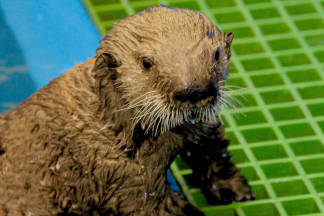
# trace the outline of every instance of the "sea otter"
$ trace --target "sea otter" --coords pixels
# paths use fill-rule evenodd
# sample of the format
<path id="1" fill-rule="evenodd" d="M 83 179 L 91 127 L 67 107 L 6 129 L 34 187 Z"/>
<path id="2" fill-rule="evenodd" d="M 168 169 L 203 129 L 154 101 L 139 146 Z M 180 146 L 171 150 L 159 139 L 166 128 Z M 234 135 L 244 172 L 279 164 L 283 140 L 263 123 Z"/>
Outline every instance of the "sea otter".
<path id="1" fill-rule="evenodd" d="M 166 172 L 175 158 L 179 153 L 193 170 L 195 180 L 211 203 L 227 203 L 252 199 L 251 189 L 231 160 L 227 148 L 229 141 L 224 135 L 219 118 L 219 108 L 224 102 L 225 81 L 228 74 L 233 34 L 229 32 L 222 33 L 207 17 L 198 12 L 158 5 L 117 22 L 100 43 L 95 56 L 75 66 L 45 86 L 17 107 L 0 116 L 0 215 L 17 216 L 72 215 L 165 216 L 204 215 L 169 187 L 166 180 Z"/>

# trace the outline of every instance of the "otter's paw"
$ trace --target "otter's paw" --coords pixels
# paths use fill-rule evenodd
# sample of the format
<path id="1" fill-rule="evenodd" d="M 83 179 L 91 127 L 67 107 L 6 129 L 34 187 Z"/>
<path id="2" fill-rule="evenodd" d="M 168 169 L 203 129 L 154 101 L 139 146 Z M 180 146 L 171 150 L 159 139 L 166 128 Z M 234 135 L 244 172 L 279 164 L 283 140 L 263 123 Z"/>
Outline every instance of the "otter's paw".
<path id="1" fill-rule="evenodd" d="M 218 205 L 229 204 L 233 202 L 234 201 L 242 202 L 243 201 L 254 200 L 255 198 L 252 193 L 251 189 L 247 182 L 245 178 L 239 174 L 238 174 L 228 179 L 219 179 L 215 177 L 211 178 L 211 180 L 206 186 L 206 187 L 201 188 L 204 193 L 209 204 Z"/>

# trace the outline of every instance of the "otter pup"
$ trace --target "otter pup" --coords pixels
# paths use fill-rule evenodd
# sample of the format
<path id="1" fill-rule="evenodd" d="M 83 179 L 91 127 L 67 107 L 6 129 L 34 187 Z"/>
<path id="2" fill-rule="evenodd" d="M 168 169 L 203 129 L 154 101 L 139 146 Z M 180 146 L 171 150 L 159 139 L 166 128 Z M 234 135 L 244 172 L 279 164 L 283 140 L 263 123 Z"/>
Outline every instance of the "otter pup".
<path id="1" fill-rule="evenodd" d="M 224 136 L 218 117 L 219 108 L 223 102 L 224 88 L 231 53 L 230 48 L 233 37 L 231 32 L 223 33 L 204 15 L 195 11 L 178 9 L 160 5 L 152 7 L 125 19 L 114 25 L 101 42 L 95 57 L 77 65 L 41 89 L 17 107 L 0 116 L 0 215 L 26 215 L 30 216 L 49 215 L 93 215 L 164 216 L 203 215 L 203 213 L 181 198 L 179 194 L 170 189 L 166 180 L 166 172 L 174 158 L 179 154 L 192 167 L 195 180 L 211 203 L 227 203 L 252 199 L 250 187 L 230 159 L 227 149 L 229 142 Z"/>

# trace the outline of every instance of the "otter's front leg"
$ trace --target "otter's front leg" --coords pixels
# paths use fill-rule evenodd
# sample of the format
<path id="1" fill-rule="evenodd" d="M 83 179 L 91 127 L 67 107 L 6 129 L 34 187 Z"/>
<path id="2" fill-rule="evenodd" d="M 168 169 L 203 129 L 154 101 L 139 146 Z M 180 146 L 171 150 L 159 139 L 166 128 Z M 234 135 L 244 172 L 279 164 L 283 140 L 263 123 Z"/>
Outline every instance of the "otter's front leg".
<path id="1" fill-rule="evenodd" d="M 234 201 L 245 201 L 254 199 L 251 189 L 246 180 L 241 174 L 240 171 L 231 160 L 231 158 L 227 148 L 230 142 L 225 136 L 223 129 L 219 125 L 205 124 L 197 124 L 193 125 L 189 125 L 183 130 L 185 150 L 181 154 L 182 157 L 188 164 L 192 168 L 195 182 L 202 190 L 210 204 L 228 204 Z"/>

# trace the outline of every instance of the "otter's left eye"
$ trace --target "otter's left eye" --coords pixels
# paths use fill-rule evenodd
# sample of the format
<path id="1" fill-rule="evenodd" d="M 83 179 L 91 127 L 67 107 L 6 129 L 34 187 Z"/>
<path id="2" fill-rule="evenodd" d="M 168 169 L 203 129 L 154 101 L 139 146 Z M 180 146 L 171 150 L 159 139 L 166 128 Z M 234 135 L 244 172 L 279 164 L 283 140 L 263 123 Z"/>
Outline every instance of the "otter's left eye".
<path id="1" fill-rule="evenodd" d="M 142 64 L 144 68 L 148 70 L 149 69 L 153 66 L 153 64 L 152 60 L 146 57 L 142 58 Z"/>
<path id="2" fill-rule="evenodd" d="M 215 61 L 218 61 L 221 54 L 221 50 L 218 48 L 215 53 L 215 57 L 214 55 Z"/>

